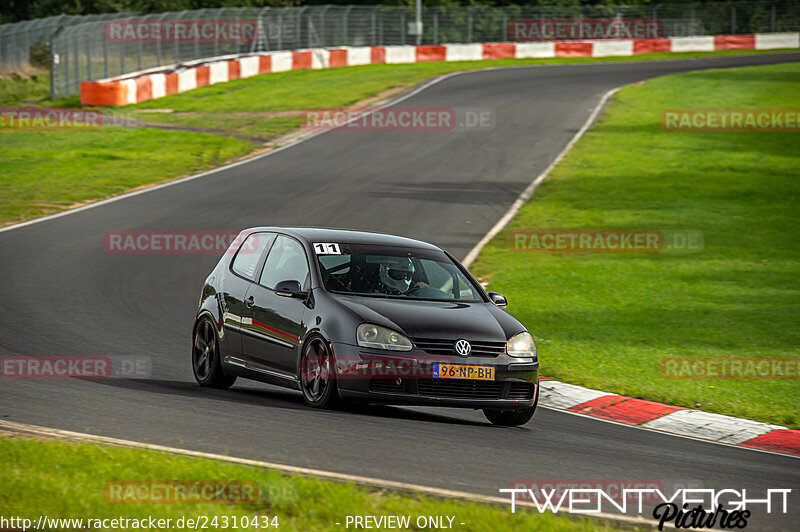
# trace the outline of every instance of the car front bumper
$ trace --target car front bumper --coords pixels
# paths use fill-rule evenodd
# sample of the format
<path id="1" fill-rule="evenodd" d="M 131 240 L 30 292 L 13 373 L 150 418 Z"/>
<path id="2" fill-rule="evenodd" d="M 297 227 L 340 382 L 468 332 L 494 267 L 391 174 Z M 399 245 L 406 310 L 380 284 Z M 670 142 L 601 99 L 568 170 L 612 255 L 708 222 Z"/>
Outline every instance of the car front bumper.
<path id="1" fill-rule="evenodd" d="M 332 347 L 334 352 L 337 382 L 341 397 L 388 404 L 427 405 L 472 408 L 517 409 L 527 408 L 535 404 L 538 393 L 538 359 L 519 359 L 508 355 L 467 357 L 432 355 L 418 349 L 407 352 L 390 353 L 346 344 L 335 343 Z M 439 363 L 490 367 L 494 368 L 494 380 L 446 379 L 433 377 L 433 365 Z"/>

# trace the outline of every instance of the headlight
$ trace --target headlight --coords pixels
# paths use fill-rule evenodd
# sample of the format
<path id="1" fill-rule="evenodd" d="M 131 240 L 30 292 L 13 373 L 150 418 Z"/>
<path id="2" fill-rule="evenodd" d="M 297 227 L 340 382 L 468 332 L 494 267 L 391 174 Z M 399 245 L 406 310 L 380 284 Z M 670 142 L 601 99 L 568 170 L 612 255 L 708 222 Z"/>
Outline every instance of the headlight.
<path id="1" fill-rule="evenodd" d="M 527 332 L 523 332 L 514 336 L 507 341 L 506 348 L 508 355 L 515 357 L 536 357 L 536 347 L 532 336 Z"/>
<path id="2" fill-rule="evenodd" d="M 364 347 L 397 351 L 410 351 L 413 347 L 411 341 L 405 336 L 392 330 L 372 324 L 360 324 L 357 329 L 357 342 L 360 347 Z"/>

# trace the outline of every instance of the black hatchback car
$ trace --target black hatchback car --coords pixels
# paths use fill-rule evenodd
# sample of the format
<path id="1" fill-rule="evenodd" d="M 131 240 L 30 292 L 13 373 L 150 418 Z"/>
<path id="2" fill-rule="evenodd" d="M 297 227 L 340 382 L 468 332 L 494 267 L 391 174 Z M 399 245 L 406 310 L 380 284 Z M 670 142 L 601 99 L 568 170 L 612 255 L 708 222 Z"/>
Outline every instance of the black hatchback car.
<path id="1" fill-rule="evenodd" d="M 538 402 L 538 358 L 533 338 L 517 320 L 503 310 L 507 302 L 501 294 L 486 292 L 467 270 L 447 252 L 429 243 L 390 235 L 330 229 L 258 227 L 242 231 L 205 281 L 193 329 L 192 367 L 199 385 L 226 389 L 242 377 L 301 390 L 308 405 L 326 408 L 343 399 L 376 403 L 481 408 L 490 422 L 500 425 L 522 425 L 532 418 Z"/>

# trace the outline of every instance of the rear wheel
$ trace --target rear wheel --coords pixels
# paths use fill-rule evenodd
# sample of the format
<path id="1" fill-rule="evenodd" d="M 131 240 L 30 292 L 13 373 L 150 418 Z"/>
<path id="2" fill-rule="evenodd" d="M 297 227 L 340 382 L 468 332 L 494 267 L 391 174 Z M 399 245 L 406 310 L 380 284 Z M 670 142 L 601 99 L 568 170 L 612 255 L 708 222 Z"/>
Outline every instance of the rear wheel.
<path id="1" fill-rule="evenodd" d="M 195 328 L 192 352 L 192 366 L 195 379 L 202 386 L 222 389 L 226 389 L 233 385 L 236 380 L 236 376 L 226 375 L 222 370 L 218 337 L 216 328 L 211 320 L 207 317 L 202 317 Z"/>
<path id="2" fill-rule="evenodd" d="M 339 402 L 339 398 L 335 376 L 335 365 L 333 357 L 325 341 L 319 337 L 313 337 L 305 343 L 300 362 L 300 369 L 301 387 L 305 401 L 310 406 L 320 408 L 331 408 Z"/>

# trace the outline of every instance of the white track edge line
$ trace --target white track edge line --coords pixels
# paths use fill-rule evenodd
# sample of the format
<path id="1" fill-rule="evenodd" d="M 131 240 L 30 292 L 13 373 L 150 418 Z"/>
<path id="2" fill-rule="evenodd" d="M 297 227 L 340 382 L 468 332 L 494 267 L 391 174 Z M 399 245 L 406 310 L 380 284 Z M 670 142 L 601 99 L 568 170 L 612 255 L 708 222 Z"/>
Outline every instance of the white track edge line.
<path id="1" fill-rule="evenodd" d="M 574 145 L 593 124 L 611 96 L 623 86 L 619 86 L 606 92 L 593 109 L 590 115 L 580 129 L 556 157 L 526 188 L 503 216 L 489 231 L 467 255 L 461 263 L 468 269 L 486 244 L 508 225 L 521 208 L 533 195 L 536 189 L 548 176 L 551 171 L 557 166 Z"/>
<path id="2" fill-rule="evenodd" d="M 510 507 L 510 500 L 498 497 L 387 480 L 275 463 L 178 448 L 95 435 L 8 421 L 0 419 L 0 427 L 60 439 L 98 443 L 163 452 L 179 455 L 208 459 L 276 470 L 283 473 L 317 477 L 338 482 L 347 482 L 363 486 L 419 493 L 438 498 L 449 498 Z M 573 515 L 568 513 L 560 515 L 583 520 L 588 517 L 631 525 L 656 527 L 656 522 L 647 518 L 602 513 Z M 516 501 L 517 506 L 536 508 L 532 502 Z"/>

